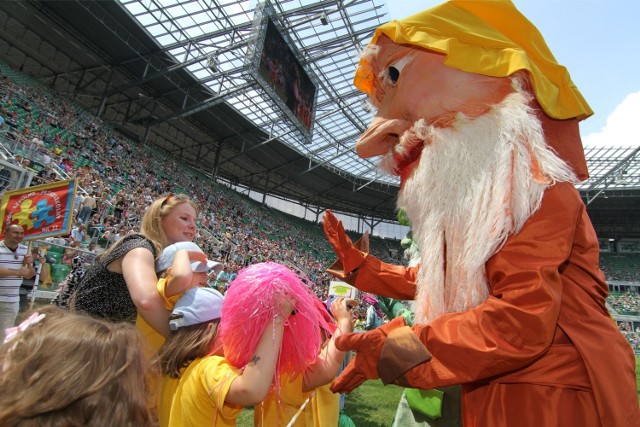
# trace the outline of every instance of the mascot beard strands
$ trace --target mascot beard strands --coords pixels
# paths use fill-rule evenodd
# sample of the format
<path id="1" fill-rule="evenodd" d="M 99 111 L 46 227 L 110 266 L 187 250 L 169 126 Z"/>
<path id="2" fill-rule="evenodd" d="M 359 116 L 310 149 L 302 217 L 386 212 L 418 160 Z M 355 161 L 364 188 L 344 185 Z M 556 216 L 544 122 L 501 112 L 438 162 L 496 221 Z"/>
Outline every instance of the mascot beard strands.
<path id="1" fill-rule="evenodd" d="M 509 235 L 518 232 L 528 218 L 539 208 L 544 190 L 555 182 L 577 181 L 569 166 L 545 144 L 540 122 L 528 106 L 532 98 L 521 87 L 521 81 L 514 77 L 513 84 L 515 91 L 481 117 L 471 118 L 459 114 L 450 127 L 443 128 L 426 124 L 425 120 L 420 120 L 400 137 L 400 141 L 382 161 L 381 168 L 397 173 L 399 163 L 404 156 L 418 148 L 422 150 L 418 165 L 404 182 L 399 195 L 398 206 L 407 212 L 417 246 L 421 248 L 418 281 L 416 322 L 426 323 L 447 312 L 461 312 L 477 305 L 486 299 L 489 294 L 485 273 L 485 263 L 502 245 Z"/>

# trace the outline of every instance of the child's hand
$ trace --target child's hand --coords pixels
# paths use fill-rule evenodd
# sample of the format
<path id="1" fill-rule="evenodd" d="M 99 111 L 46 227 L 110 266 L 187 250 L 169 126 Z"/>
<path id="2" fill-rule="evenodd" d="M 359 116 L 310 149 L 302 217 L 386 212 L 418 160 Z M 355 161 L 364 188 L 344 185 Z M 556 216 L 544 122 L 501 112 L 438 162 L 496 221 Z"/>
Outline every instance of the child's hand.
<path id="1" fill-rule="evenodd" d="M 295 309 L 296 301 L 291 295 L 285 294 L 277 294 L 274 296 L 276 307 L 278 308 L 278 312 L 277 316 L 282 317 L 280 318 L 285 319 L 289 317 Z"/>
<path id="2" fill-rule="evenodd" d="M 358 305 L 358 301 L 350 298 L 339 297 L 334 300 L 331 304 L 330 310 L 333 316 L 338 322 L 343 319 L 351 319 L 352 315 L 351 311 L 354 306 Z"/>
<path id="3" fill-rule="evenodd" d="M 198 261 L 204 263 L 207 261 L 207 257 L 204 253 L 197 251 L 191 250 L 187 250 L 190 262 L 193 262 Z"/>
<path id="4" fill-rule="evenodd" d="M 218 273 L 214 268 L 207 273 L 207 282 L 214 282 L 217 278 Z"/>

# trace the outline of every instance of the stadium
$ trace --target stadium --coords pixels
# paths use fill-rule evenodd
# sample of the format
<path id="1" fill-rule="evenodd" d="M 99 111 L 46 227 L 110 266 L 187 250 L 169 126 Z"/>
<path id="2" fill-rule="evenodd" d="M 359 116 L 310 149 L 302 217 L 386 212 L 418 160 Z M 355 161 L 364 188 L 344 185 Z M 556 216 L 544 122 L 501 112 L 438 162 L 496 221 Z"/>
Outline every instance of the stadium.
<path id="1" fill-rule="evenodd" d="M 99 200 L 79 246 L 58 238 L 40 242 L 49 249 L 50 279 L 38 285 L 33 297 L 46 301 L 71 272 L 71 261 L 79 252 L 91 261 L 87 246 L 94 242 L 98 253 L 130 231 L 138 231 L 145 206 L 164 193 L 186 193 L 196 200 L 200 208 L 197 243 L 213 258 L 224 260 L 233 272 L 250 263 L 270 260 L 281 262 L 306 275 L 317 296 L 326 300 L 330 279 L 325 270 L 335 257 L 319 225 L 326 208 L 342 218 L 353 240 L 368 229 L 372 234 L 371 252 L 387 262 L 404 263 L 400 241 L 408 230 L 397 223 L 396 201 L 400 180 L 382 173 L 374 160 L 358 158 L 353 147 L 374 116 L 366 97 L 351 84 L 359 53 L 376 28 L 389 20 L 384 0 L 274 2 L 254 8 L 248 2 L 124 0 L 116 1 L 40 1 L 0 2 L 0 21 L 4 30 L 0 36 L 0 115 L 6 119 L 0 131 L 2 192 L 53 180 L 78 178 L 78 204 L 87 195 Z M 610 146 L 586 149 L 590 178 L 577 186 L 600 241 L 601 265 L 610 288 L 609 310 L 638 356 L 640 351 L 640 148 L 615 148 L 615 140 Z"/>

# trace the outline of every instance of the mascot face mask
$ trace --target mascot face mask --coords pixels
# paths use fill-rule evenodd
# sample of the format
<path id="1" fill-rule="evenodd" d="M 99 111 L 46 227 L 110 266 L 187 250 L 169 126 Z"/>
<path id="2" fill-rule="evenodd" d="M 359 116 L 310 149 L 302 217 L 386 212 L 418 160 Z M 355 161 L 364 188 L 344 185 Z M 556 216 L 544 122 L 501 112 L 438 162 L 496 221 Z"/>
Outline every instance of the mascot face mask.
<path id="1" fill-rule="evenodd" d="M 372 71 L 376 77 L 373 81 L 372 101 L 378 109 L 377 115 L 367 130 L 356 144 L 357 153 L 362 157 L 368 157 L 387 154 L 398 142 L 399 137 L 421 119 L 425 120 L 427 124 L 443 127 L 451 125 L 457 114 L 463 114 L 469 117 L 477 117 L 487 112 L 492 105 L 500 102 L 504 96 L 512 91 L 510 80 L 465 72 L 444 65 L 444 55 L 423 49 L 403 46 L 393 43 L 387 36 L 381 36 L 378 42 L 379 51 L 371 61 Z M 420 152 L 414 152 L 412 157 L 405 160 L 403 170 L 397 170 L 402 175 L 413 166 Z"/>
<path id="2" fill-rule="evenodd" d="M 571 80 L 565 67 L 558 64 L 537 29 L 508 0 L 482 1 L 452 0 L 400 21 L 392 21 L 378 28 L 370 44 L 364 51 L 354 79 L 355 86 L 369 95 L 371 101 L 378 109 L 376 117 L 356 145 L 356 151 L 362 158 L 390 154 L 400 137 L 418 120 L 442 128 L 454 126 L 455 119 L 461 115 L 471 118 L 480 116 L 513 92 L 512 77 L 518 77 L 531 97 L 531 106 L 539 117 L 549 146 L 570 165 L 579 179 L 586 179 L 588 174 L 577 123 L 593 113 Z M 392 171 L 404 180 L 410 173 L 420 155 L 421 147 L 394 159 L 396 164 Z"/>
<path id="3" fill-rule="evenodd" d="M 368 94 L 377 111 L 375 118 L 355 146 L 361 157 L 382 156 L 381 168 L 402 178 L 397 206 L 407 212 L 418 248 L 423 248 L 417 280 L 416 320 L 428 322 L 447 312 L 462 312 L 483 302 L 488 296 L 485 263 L 505 242 L 508 237 L 519 232 L 528 218 L 539 209 L 545 189 L 557 182 L 573 182 L 586 176 L 586 165 L 578 130 L 578 121 L 592 114 L 563 67 L 558 64 L 535 27 L 507 0 L 483 1 L 453 0 L 400 21 L 393 21 L 377 29 L 372 41 L 362 54 L 354 82 L 357 87 Z"/>

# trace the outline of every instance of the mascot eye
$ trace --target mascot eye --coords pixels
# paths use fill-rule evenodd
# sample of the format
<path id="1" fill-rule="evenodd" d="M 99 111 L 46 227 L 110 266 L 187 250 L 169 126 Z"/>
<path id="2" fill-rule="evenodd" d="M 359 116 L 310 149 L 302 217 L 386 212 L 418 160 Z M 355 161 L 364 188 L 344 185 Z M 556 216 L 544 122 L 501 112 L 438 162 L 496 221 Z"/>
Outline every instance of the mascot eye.
<path id="1" fill-rule="evenodd" d="M 388 69 L 388 75 L 390 80 L 392 84 L 397 84 L 400 75 L 400 71 L 395 67 L 391 65 Z"/>
<path id="2" fill-rule="evenodd" d="M 391 85 L 396 85 L 400 77 L 401 72 L 406 65 L 412 61 L 413 56 L 409 55 L 405 55 L 405 56 L 393 63 L 393 64 L 389 65 L 386 71 L 386 78 Z"/>

